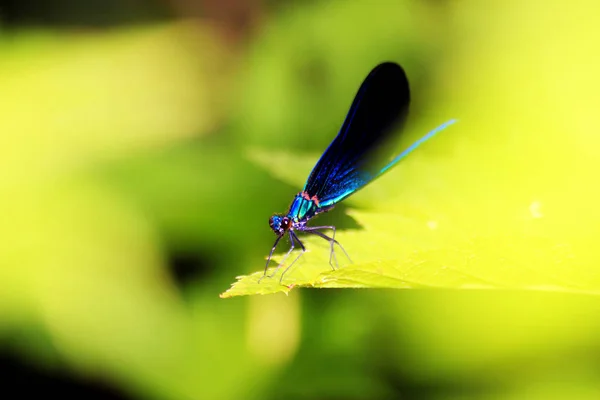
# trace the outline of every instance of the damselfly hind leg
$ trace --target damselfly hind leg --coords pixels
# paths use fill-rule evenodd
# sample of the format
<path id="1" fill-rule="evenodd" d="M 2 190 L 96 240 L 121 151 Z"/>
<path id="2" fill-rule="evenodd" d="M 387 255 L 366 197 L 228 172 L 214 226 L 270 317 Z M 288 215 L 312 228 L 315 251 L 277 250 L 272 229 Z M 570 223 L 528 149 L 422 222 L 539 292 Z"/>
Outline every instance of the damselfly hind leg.
<path id="1" fill-rule="evenodd" d="M 326 240 L 330 243 L 330 256 L 329 263 L 333 270 L 339 267 L 335 253 L 334 249 L 334 245 L 337 244 L 344 253 L 350 262 L 352 263 L 352 261 L 348 254 L 343 247 L 335 238 L 336 229 L 335 226 L 318 226 L 314 227 L 304 227 L 303 231 L 309 233 L 317 235 Z M 322 229 L 329 229 L 333 231 L 333 237 L 330 237 L 319 231 Z M 332 258 L 335 262 L 335 268 L 332 262 Z"/>

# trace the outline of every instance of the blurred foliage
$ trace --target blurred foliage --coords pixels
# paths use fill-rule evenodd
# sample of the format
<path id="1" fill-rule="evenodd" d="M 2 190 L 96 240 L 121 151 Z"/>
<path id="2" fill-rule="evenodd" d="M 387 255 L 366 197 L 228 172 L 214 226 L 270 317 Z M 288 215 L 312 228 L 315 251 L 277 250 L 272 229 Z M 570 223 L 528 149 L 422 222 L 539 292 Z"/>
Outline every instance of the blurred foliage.
<path id="1" fill-rule="evenodd" d="M 174 399 L 333 398 L 504 399 L 599 398 L 600 303 L 595 295 L 514 290 L 526 288 L 596 292 L 599 284 L 597 240 L 600 226 L 595 108 L 600 91 L 597 18 L 599 7 L 594 1 L 565 2 L 386 2 L 326 0 L 281 3 L 264 14 L 260 27 L 238 48 L 222 40 L 214 24 L 199 20 L 98 31 L 23 30 L 0 35 L 0 185 L 3 222 L 0 232 L 0 332 L 5 348 L 43 369 L 68 371 L 76 378 L 107 382 L 139 398 Z M 427 286 L 459 287 L 480 280 L 502 290 L 294 290 L 287 296 L 255 296 L 223 301 L 217 296 L 234 276 L 259 270 L 274 238 L 266 222 L 271 213 L 284 211 L 320 153 L 336 133 L 358 85 L 370 69 L 381 60 L 394 60 L 406 67 L 414 96 L 411 118 L 399 145 L 403 147 L 451 116 L 460 121 L 336 210 L 318 218 L 340 226 L 339 239 L 356 262 L 402 264 L 411 281 Z M 329 273 L 327 244 L 308 239 L 309 253 L 288 275 L 297 280 L 314 273 Z M 447 283 L 448 270 L 461 273 L 454 286 Z"/>

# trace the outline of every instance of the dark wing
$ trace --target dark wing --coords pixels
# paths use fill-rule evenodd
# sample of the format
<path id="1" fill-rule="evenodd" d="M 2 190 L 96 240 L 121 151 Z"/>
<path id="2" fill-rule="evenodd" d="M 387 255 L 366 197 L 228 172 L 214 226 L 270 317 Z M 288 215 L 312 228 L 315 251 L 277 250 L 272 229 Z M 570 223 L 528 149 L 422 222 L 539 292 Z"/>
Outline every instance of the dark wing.
<path id="1" fill-rule="evenodd" d="M 374 68 L 361 85 L 340 131 L 313 169 L 304 188 L 310 197 L 316 196 L 321 207 L 331 206 L 360 189 L 378 175 L 385 164 L 382 160 L 380 152 L 382 146 L 405 119 L 408 113 L 410 98 L 409 84 L 404 71 L 399 65 L 391 62 L 385 62 Z"/>

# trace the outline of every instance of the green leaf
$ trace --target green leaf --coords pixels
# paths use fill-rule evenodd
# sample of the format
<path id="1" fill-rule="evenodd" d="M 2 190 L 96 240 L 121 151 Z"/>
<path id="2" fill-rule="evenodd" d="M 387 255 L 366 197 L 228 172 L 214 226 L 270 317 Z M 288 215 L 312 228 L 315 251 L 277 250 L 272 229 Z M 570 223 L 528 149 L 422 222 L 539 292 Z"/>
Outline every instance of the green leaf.
<path id="1" fill-rule="evenodd" d="M 221 298 L 252 294 L 287 293 L 294 288 L 305 287 L 332 288 L 428 288 L 481 289 L 524 289 L 598 293 L 597 289 L 584 282 L 569 281 L 566 275 L 559 277 L 543 263 L 536 263 L 537 259 L 541 261 L 550 251 L 557 257 L 556 262 L 566 261 L 571 253 L 550 242 L 534 238 L 526 238 L 517 243 L 513 243 L 513 237 L 488 236 L 484 237 L 474 237 L 470 243 L 457 241 L 435 229 L 416 226 L 414 221 L 404 220 L 393 214 L 351 211 L 351 215 L 360 222 L 377 229 L 340 232 L 336 237 L 354 257 L 359 258 L 359 262 L 351 263 L 344 259 L 343 251 L 335 250 L 341 267 L 332 271 L 328 263 L 329 248 L 327 243 L 317 238 L 302 238 L 308 250 L 285 275 L 280 284 L 281 271 L 289 265 L 289 261 L 271 278 L 264 278 L 259 284 L 258 279 L 263 276 L 262 270 L 239 278 Z M 530 253 L 521 258 L 511 258 L 515 248 L 530 248 Z M 396 234 L 393 229 L 384 228 L 401 222 L 406 229 L 407 234 Z M 295 251 L 288 260 L 300 253 Z M 269 268 L 269 274 L 273 273 L 274 268 Z"/>
<path id="2" fill-rule="evenodd" d="M 273 277 L 258 282 L 264 271 L 240 277 L 221 297 L 287 292 L 299 287 L 340 288 L 423 288 L 548 290 L 587 293 L 600 293 L 600 280 L 594 269 L 574 268 L 572 262 L 579 255 L 578 261 L 592 265 L 595 260 L 584 260 L 575 249 L 593 245 L 580 237 L 575 241 L 559 237 L 556 224 L 559 214 L 553 218 L 544 217 L 544 204 L 537 202 L 514 201 L 508 192 L 501 199 L 493 193 L 479 192 L 481 185 L 460 187 L 457 183 L 450 186 L 435 178 L 446 175 L 439 161 L 423 162 L 425 152 L 419 152 L 394 171 L 346 201 L 350 207 L 358 203 L 370 204 L 368 210 L 349 209 L 347 214 L 359 224 L 358 229 L 344 230 L 338 229 L 336 237 L 353 259 L 353 263 L 346 260 L 343 252 L 335 248 L 340 268 L 332 270 L 329 264 L 330 249 L 327 242 L 317 237 L 301 236 L 307 250 L 287 272 L 280 283 L 281 273 L 301 251 L 295 250 Z M 249 156 L 275 175 L 296 185 L 307 175 L 305 165 L 313 165 L 306 157 L 279 153 L 274 156 L 254 149 Z M 462 193 L 468 193 L 469 208 L 461 204 Z M 280 243 L 280 252 L 287 251 L 289 244 Z M 379 202 L 365 202 L 365 198 L 374 198 L 376 193 Z M 280 257 L 274 257 L 271 266 L 279 265 Z M 404 187 L 403 193 L 393 194 L 398 187 Z M 270 268 L 268 274 L 273 274 L 275 268 Z M 409 172 L 408 176 L 402 176 L 402 171 Z"/>

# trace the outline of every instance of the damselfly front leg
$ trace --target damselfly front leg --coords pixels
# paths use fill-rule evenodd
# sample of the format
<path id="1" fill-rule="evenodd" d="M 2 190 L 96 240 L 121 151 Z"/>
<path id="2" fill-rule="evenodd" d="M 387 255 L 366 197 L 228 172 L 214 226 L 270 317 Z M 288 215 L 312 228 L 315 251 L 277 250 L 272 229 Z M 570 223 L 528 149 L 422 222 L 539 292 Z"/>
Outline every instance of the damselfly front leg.
<path id="1" fill-rule="evenodd" d="M 279 236 L 276 240 L 270 253 L 266 263 L 265 270 L 263 276 L 259 278 L 258 283 L 266 277 L 270 278 L 274 277 L 279 270 L 283 265 L 295 247 L 295 241 L 299 244 L 302 250 L 302 251 L 283 272 L 280 278 L 280 285 L 284 275 L 290 268 L 302 255 L 306 250 L 304 245 L 299 239 L 293 232 L 292 230 L 289 230 L 288 233 L 290 239 L 291 245 L 290 249 L 289 249 L 273 272 L 269 275 L 267 275 L 268 267 L 269 263 L 276 248 L 280 240 L 284 236 Z"/>
<path id="2" fill-rule="evenodd" d="M 288 231 L 293 244 L 294 239 L 297 241 L 300 246 L 302 250 L 302 251 L 283 272 L 280 278 L 279 284 L 280 283 L 281 285 L 283 277 L 285 274 L 293 265 L 306 251 L 306 249 L 304 245 L 292 230 Z M 294 248 L 292 243 L 292 249 L 290 249 L 290 253 L 293 248 Z M 271 277 L 273 276 L 272 274 Z"/>

